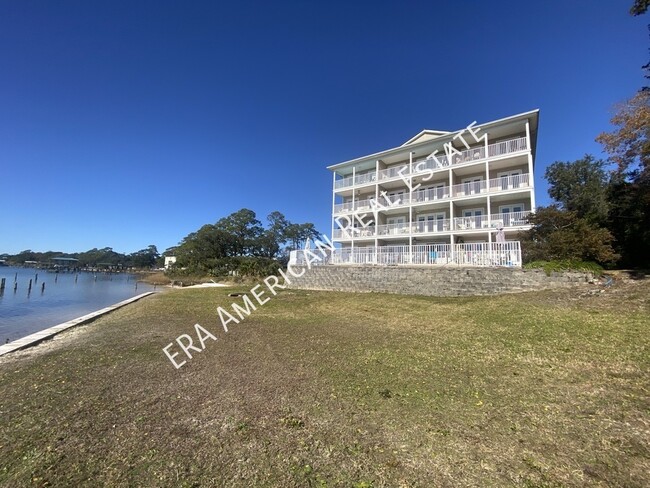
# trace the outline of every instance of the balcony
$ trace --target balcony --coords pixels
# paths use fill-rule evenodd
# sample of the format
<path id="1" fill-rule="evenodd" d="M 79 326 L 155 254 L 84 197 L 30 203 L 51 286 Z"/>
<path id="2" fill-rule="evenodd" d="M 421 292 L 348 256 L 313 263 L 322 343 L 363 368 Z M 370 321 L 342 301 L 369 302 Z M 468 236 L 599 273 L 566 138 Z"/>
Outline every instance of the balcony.
<path id="1" fill-rule="evenodd" d="M 376 231 L 375 226 L 370 225 L 366 227 L 359 227 L 339 229 L 334 229 L 333 236 L 333 240 L 350 240 L 354 237 L 355 239 L 364 238 L 371 238 L 376 235 Z"/>
<path id="2" fill-rule="evenodd" d="M 524 226 L 528 225 L 528 218 L 531 213 L 530 211 L 524 211 L 520 212 L 503 213 L 495 214 L 491 214 L 490 219 L 492 228 L 498 228 L 502 227 L 506 228 Z"/>
<path id="3" fill-rule="evenodd" d="M 514 190 L 521 188 L 526 188 L 530 186 L 530 174 L 526 173 L 525 174 L 500 177 L 489 180 L 489 192 L 496 192 Z"/>
<path id="4" fill-rule="evenodd" d="M 367 184 L 372 183 L 376 180 L 376 173 L 374 170 L 373 172 L 355 176 L 355 185 L 359 186 Z"/>
<path id="5" fill-rule="evenodd" d="M 500 228 L 517 227 L 527 225 L 527 218 L 531 211 L 520 212 L 491 214 L 488 220 L 488 215 L 462 217 L 454 218 L 454 229 L 457 231 L 462 231 L 482 229 L 487 230 L 488 228 L 495 229 Z"/>
<path id="6" fill-rule="evenodd" d="M 486 159 L 486 146 L 480 146 L 447 155 L 443 151 L 440 155 L 436 155 L 426 159 L 413 162 L 413 169 L 411 173 L 409 164 L 407 163 L 380 170 L 375 179 L 375 172 L 368 173 L 356 176 L 356 178 L 350 177 L 343 178 L 335 181 L 334 186 L 335 191 L 353 186 L 373 183 L 376 178 L 380 181 L 420 174 L 426 171 L 443 169 L 450 166 L 475 162 Z M 487 157 L 494 158 L 528 150 L 527 137 L 522 137 L 487 145 Z"/>
<path id="7" fill-rule="evenodd" d="M 413 230 L 413 234 L 426 234 L 435 233 L 446 232 L 450 230 L 450 219 L 437 219 L 435 220 L 431 220 L 420 222 L 415 223 Z"/>
<path id="8" fill-rule="evenodd" d="M 413 192 L 412 197 L 412 203 L 418 203 L 431 202 L 439 200 L 443 200 L 450 197 L 450 187 L 446 186 L 430 189 L 420 190 Z"/>
<path id="9" fill-rule="evenodd" d="M 348 213 L 352 211 L 353 207 L 352 201 L 339 204 L 335 204 L 333 209 L 333 213 L 336 214 Z"/>
<path id="10" fill-rule="evenodd" d="M 487 193 L 488 186 L 486 180 L 482 180 L 478 181 L 470 182 L 458 184 L 451 187 L 451 193 L 453 198 L 459 197 L 463 197 L 482 194 Z"/>
<path id="11" fill-rule="evenodd" d="M 355 211 L 366 212 L 368 212 L 374 210 L 374 206 L 376 206 L 374 203 L 374 198 L 369 198 L 362 200 L 356 201 L 354 207 Z"/>
<path id="12" fill-rule="evenodd" d="M 487 215 L 478 216 L 464 217 L 454 218 L 454 229 L 462 231 L 466 230 L 485 229 L 489 229 L 489 221 Z"/>
<path id="13" fill-rule="evenodd" d="M 396 236 L 407 236 L 411 233 L 415 235 L 418 234 L 428 234 L 446 232 L 450 230 L 450 219 L 439 219 L 437 220 L 433 220 L 421 222 L 414 222 L 411 224 L 405 223 L 381 225 L 377 226 L 377 237 Z"/>
<path id="14" fill-rule="evenodd" d="M 454 198 L 459 197 L 465 197 L 475 195 L 498 192 L 514 190 L 529 187 L 529 174 L 507 176 L 486 180 L 462 183 L 457 185 L 453 185 L 451 193 Z"/>
<path id="15" fill-rule="evenodd" d="M 319 260 L 309 259 L 304 251 L 291 251 L 289 265 L 301 265 L 310 267 L 316 265 L 424 265 L 483 267 L 521 267 L 521 249 L 519 241 L 509 241 L 501 243 L 436 244 L 404 245 L 355 248 L 341 248 L 330 251 Z"/>
<path id="16" fill-rule="evenodd" d="M 409 164 L 404 164 L 399 166 L 395 166 L 379 171 L 379 181 L 400 177 L 404 177 L 410 174 L 409 171 Z"/>
<path id="17" fill-rule="evenodd" d="M 396 224 L 377 225 L 377 236 L 389 236 L 404 235 L 408 236 L 410 229 L 410 224 L 406 223 L 400 223 Z"/>
<path id="18" fill-rule="evenodd" d="M 336 189 L 340 189 L 350 187 L 353 185 L 353 177 L 347 177 L 337 180 L 335 180 L 334 184 L 334 188 Z"/>
<path id="19" fill-rule="evenodd" d="M 530 211 L 500 213 L 485 215 L 458 217 L 451 219 L 439 219 L 408 223 L 401 223 L 362 227 L 358 227 L 334 230 L 333 239 L 338 240 L 348 240 L 375 237 L 379 238 L 400 236 L 404 237 L 428 234 L 444 233 L 452 231 L 461 232 L 474 231 L 493 232 L 499 228 L 511 228 L 527 226 Z"/>
<path id="20" fill-rule="evenodd" d="M 337 215 L 354 211 L 363 212 L 372 212 L 376 209 L 385 210 L 389 208 L 397 208 L 413 204 L 440 201 L 450 197 L 459 198 L 514 190 L 526 188 L 530 186 L 529 174 L 525 174 L 500 177 L 494 179 L 463 183 L 455 185 L 416 191 L 410 196 L 406 193 L 395 195 L 380 196 L 379 202 L 375 202 L 373 198 L 356 201 L 354 205 L 350 202 L 334 205 L 334 214 Z"/>

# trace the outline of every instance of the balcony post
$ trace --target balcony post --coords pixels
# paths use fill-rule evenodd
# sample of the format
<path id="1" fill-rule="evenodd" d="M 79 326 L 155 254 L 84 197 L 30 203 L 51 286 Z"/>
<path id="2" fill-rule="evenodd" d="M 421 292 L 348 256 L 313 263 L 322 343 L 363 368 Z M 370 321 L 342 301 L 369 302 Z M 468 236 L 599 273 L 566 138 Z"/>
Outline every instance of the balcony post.
<path id="1" fill-rule="evenodd" d="M 535 212 L 536 204 L 535 200 L 534 183 L 533 163 L 532 154 L 532 148 L 530 132 L 530 127 L 528 119 L 525 125 L 526 129 L 527 151 L 528 164 L 529 182 L 529 190 L 531 205 L 531 211 Z"/>
<path id="2" fill-rule="evenodd" d="M 336 171 L 333 171 L 333 183 L 332 204 L 332 228 L 331 239 L 334 240 L 334 231 L 335 223 L 334 219 L 336 199 Z"/>
<path id="3" fill-rule="evenodd" d="M 453 233 L 450 236 L 450 247 L 451 263 L 455 263 L 455 237 Z"/>
<path id="4" fill-rule="evenodd" d="M 409 256 L 408 260 L 409 264 L 412 264 L 412 250 L 413 240 L 412 236 L 413 232 L 412 224 L 413 210 L 412 206 L 413 204 L 413 158 L 414 152 L 410 150 L 409 155 L 409 182 L 408 186 L 409 192 L 409 212 L 408 223 L 409 245 Z"/>

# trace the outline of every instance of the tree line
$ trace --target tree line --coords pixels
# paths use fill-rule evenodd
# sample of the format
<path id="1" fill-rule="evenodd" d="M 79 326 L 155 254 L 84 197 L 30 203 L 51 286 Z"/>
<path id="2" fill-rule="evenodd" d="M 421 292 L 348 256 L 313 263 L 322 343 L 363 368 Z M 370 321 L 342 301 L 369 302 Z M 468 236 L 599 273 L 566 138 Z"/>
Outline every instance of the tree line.
<path id="1" fill-rule="evenodd" d="M 183 238 L 179 244 L 168 249 L 161 255 L 154 244 L 144 249 L 128 254 L 119 253 L 108 247 L 101 249 L 95 248 L 85 252 L 67 253 L 54 251 L 40 252 L 26 250 L 14 255 L 5 254 L 0 257 L 10 264 L 22 265 L 27 261 L 33 261 L 45 264 L 51 264 L 53 259 L 62 257 L 78 259 L 74 267 L 99 267 L 106 266 L 128 268 L 150 269 L 156 267 L 163 267 L 165 256 L 175 256 L 177 260 L 172 269 L 174 274 L 206 274 L 214 276 L 222 276 L 230 274 L 264 276 L 275 272 L 282 266 L 287 265 L 290 250 L 302 248 L 307 240 L 321 238 L 313 223 L 291 223 L 280 211 L 274 211 L 267 216 L 266 227 L 257 219 L 254 210 L 242 209 L 218 220 L 215 224 L 207 224 Z"/>
<path id="2" fill-rule="evenodd" d="M 160 255 L 155 245 L 150 245 L 146 248 L 129 254 L 120 253 L 115 251 L 110 247 L 106 247 L 101 249 L 94 248 L 85 252 L 71 253 L 67 253 L 56 251 L 37 252 L 30 250 L 24 250 L 14 255 L 8 254 L 1 255 L 3 259 L 9 264 L 23 265 L 26 261 L 33 261 L 44 264 L 52 263 L 52 259 L 61 257 L 70 258 L 74 258 L 78 260 L 74 265 L 76 267 L 100 267 L 105 266 L 127 268 L 133 268 L 148 269 L 160 264 Z"/>
<path id="3" fill-rule="evenodd" d="M 602 144 L 607 160 L 597 159 L 591 154 L 572 162 L 556 161 L 546 169 L 545 176 L 550 185 L 549 194 L 553 200 L 552 206 L 538 207 L 529 220 L 533 227 L 521 237 L 525 261 L 566 259 L 596 262 L 600 265 L 650 269 L 650 87 L 644 86 L 630 99 L 619 105 L 611 121 L 615 130 L 598 135 L 596 141 Z M 641 15 L 647 12 L 650 0 L 636 0 L 631 9 L 631 15 Z M 650 62 L 643 67 L 646 79 L 650 79 Z"/>
<path id="4" fill-rule="evenodd" d="M 254 211 L 244 208 L 219 220 L 214 224 L 207 224 L 183 238 L 179 245 L 166 250 L 164 255 L 176 256 L 175 272 L 179 272 L 207 274 L 221 276 L 230 274 L 262 276 L 273 273 L 288 262 L 289 251 L 303 247 L 307 239 L 319 238 L 320 234 L 312 223 L 292 224 L 279 210 L 268 214 L 266 227 L 258 220 Z"/>

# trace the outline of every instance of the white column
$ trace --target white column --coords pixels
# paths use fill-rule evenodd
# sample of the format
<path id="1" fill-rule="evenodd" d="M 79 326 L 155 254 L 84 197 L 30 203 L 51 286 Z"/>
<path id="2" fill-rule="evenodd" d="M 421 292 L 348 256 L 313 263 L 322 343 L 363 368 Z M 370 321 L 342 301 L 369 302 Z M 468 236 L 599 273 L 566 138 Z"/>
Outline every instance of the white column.
<path id="1" fill-rule="evenodd" d="M 335 220 L 334 222 L 335 212 L 334 210 L 336 198 L 335 200 L 336 194 L 336 171 L 334 171 L 333 174 L 333 183 L 332 204 L 332 231 L 331 236 L 332 242 L 334 239 L 334 234 Z"/>
<path id="2" fill-rule="evenodd" d="M 414 153 L 412 150 L 409 154 L 409 174 L 408 178 L 409 202 L 409 215 L 408 219 L 409 241 L 409 258 L 408 260 L 409 264 L 412 264 L 412 249 L 413 245 L 412 238 L 412 225 L 413 211 L 412 207 L 413 199 L 413 193 L 412 189 L 413 185 L 412 175 L 413 165 L 413 157 Z"/>
<path id="3" fill-rule="evenodd" d="M 528 162 L 529 182 L 531 206 L 531 210 L 534 212 L 536 207 L 534 186 L 534 172 L 533 168 L 532 147 L 532 143 L 530 133 L 530 128 L 529 123 L 530 122 L 526 121 L 526 130 L 527 146 L 528 150 L 527 152 Z"/>
<path id="4" fill-rule="evenodd" d="M 353 167 L 352 176 L 352 207 L 351 230 L 351 261 L 355 261 L 354 255 L 355 241 L 355 236 L 356 230 L 355 226 L 356 218 L 355 210 L 356 198 L 356 167 Z"/>
<path id="5" fill-rule="evenodd" d="M 379 196 L 379 165 L 380 161 L 376 159 L 375 180 L 375 205 L 373 209 L 373 215 L 375 227 L 374 253 L 374 264 L 378 264 L 378 240 L 379 210 L 377 205 Z"/>

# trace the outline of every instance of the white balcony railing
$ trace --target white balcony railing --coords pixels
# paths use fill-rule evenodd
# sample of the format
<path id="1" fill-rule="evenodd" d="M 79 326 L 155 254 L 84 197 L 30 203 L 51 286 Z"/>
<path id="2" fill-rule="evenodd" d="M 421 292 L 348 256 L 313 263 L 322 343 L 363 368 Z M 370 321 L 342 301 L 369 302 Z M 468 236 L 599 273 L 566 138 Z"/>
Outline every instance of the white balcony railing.
<path id="1" fill-rule="evenodd" d="M 355 185 L 362 185 L 374 182 L 376 178 L 376 172 L 374 171 L 370 173 L 367 173 L 355 176 Z"/>
<path id="2" fill-rule="evenodd" d="M 413 162 L 413 169 L 412 174 L 408 163 L 404 163 L 378 171 L 377 177 L 379 181 L 407 176 L 411 174 L 416 175 L 426 171 L 442 169 L 451 165 L 463 164 L 486 159 L 486 146 L 479 146 L 446 155 L 444 151 L 426 159 Z M 491 158 L 528 150 L 527 137 L 521 137 L 514 139 L 498 142 L 487 146 L 487 156 Z M 358 185 L 367 184 L 375 181 L 375 172 L 372 172 L 356 176 L 356 178 L 349 177 L 336 180 L 334 185 L 335 189 L 347 188 L 354 184 Z"/>
<path id="3" fill-rule="evenodd" d="M 352 202 L 344 202 L 346 203 L 335 204 L 333 210 L 334 214 L 338 214 L 351 212 L 353 208 L 353 206 Z"/>
<path id="4" fill-rule="evenodd" d="M 412 195 L 412 203 L 420 203 L 432 201 L 441 200 L 449 198 L 450 194 L 450 188 L 447 186 L 441 187 L 415 191 Z"/>
<path id="5" fill-rule="evenodd" d="M 349 240 L 353 238 L 357 239 L 362 238 L 370 238 L 376 236 L 376 228 L 372 225 L 346 228 L 340 229 L 334 229 L 333 235 L 333 239 L 338 240 Z"/>
<path id="6" fill-rule="evenodd" d="M 343 178 L 336 180 L 335 179 L 334 185 L 335 189 L 347 188 L 353 185 L 353 177 L 345 177 L 347 178 Z"/>
<path id="7" fill-rule="evenodd" d="M 485 146 L 481 146 L 469 149 L 458 152 L 454 152 L 448 156 L 451 156 L 451 161 L 453 165 L 461 164 L 475 161 L 485 159 Z"/>
<path id="8" fill-rule="evenodd" d="M 356 201 L 353 206 L 351 202 L 334 205 L 334 214 L 348 213 L 353 210 L 357 211 L 370 212 L 376 209 L 383 210 L 388 208 L 405 206 L 411 203 L 422 203 L 443 200 L 453 196 L 454 198 L 485 194 L 489 191 L 491 193 L 528 188 L 530 184 L 529 173 L 500 177 L 494 179 L 463 183 L 455 185 L 415 191 L 412 195 L 405 193 L 397 195 L 381 195 L 377 204 L 371 198 Z"/>
<path id="9" fill-rule="evenodd" d="M 372 198 L 368 198 L 370 199 L 365 199 L 356 201 L 354 207 L 355 211 L 372 211 L 373 209 L 373 203 L 371 203 L 375 200 Z"/>
<path id="10" fill-rule="evenodd" d="M 522 137 L 518 138 L 504 141 L 489 145 L 488 148 L 488 153 L 489 157 L 495 157 L 503 155 L 522 151 L 526 151 L 528 148 L 527 141 L 527 137 Z"/>
<path id="11" fill-rule="evenodd" d="M 401 165 L 395 166 L 379 171 L 379 181 L 398 177 L 404 177 L 409 175 L 409 164 L 403 164 Z"/>
<path id="12" fill-rule="evenodd" d="M 407 245 L 351 248 L 338 248 L 322 254 L 314 253 L 321 258 L 318 262 L 305 254 L 304 250 L 298 251 L 291 251 L 289 265 L 305 265 L 309 266 L 334 264 L 339 265 L 349 264 L 360 265 L 425 265 L 491 267 L 521 267 L 521 250 L 519 241 L 510 241 L 502 243 L 496 243 L 438 244 Z"/>
<path id="13" fill-rule="evenodd" d="M 486 215 L 477 216 L 465 217 L 454 218 L 454 230 L 459 230 L 487 229 L 489 225 L 488 216 Z"/>
<path id="14" fill-rule="evenodd" d="M 488 217 L 487 215 L 464 217 L 454 218 L 454 229 L 459 231 L 479 229 L 487 229 L 488 227 L 493 229 L 502 227 L 504 228 L 524 226 L 528 224 L 528 217 L 531 211 L 516 212 L 493 214 Z"/>
<path id="15" fill-rule="evenodd" d="M 414 225 L 413 230 L 414 233 L 419 234 L 437 233 L 449 231 L 450 229 L 450 219 L 439 219 L 435 220 L 430 220 L 422 222 L 418 222 Z"/>
<path id="16" fill-rule="evenodd" d="M 505 176 L 492 179 L 489 180 L 489 191 L 494 192 L 512 190 L 521 188 L 525 188 L 530 186 L 529 181 L 529 173 L 519 175 Z"/>
<path id="17" fill-rule="evenodd" d="M 476 181 L 463 183 L 451 186 L 451 193 L 452 197 L 462 197 L 466 196 L 479 195 L 487 192 L 488 188 L 486 180 Z"/>
<path id="18" fill-rule="evenodd" d="M 530 211 L 523 211 L 521 212 L 516 212 L 493 214 L 490 215 L 490 226 L 493 228 L 498 228 L 502 227 L 507 228 L 512 227 L 516 227 L 528 225 L 528 218 L 531 213 Z"/>
<path id="19" fill-rule="evenodd" d="M 411 225 L 403 223 L 399 223 L 395 224 L 388 224 L 375 226 L 377 227 L 377 236 L 405 235 L 404 234 L 408 235 L 411 229 Z"/>
<path id="20" fill-rule="evenodd" d="M 447 157 L 443 154 L 432 156 L 425 159 L 418 160 L 413 162 L 413 169 L 412 174 L 417 175 L 424 172 L 428 172 L 432 170 L 436 170 L 444 168 L 449 166 L 449 161 Z"/>
<path id="21" fill-rule="evenodd" d="M 483 180 L 479 181 L 469 182 L 453 185 L 451 193 L 453 197 L 463 197 L 482 194 L 489 192 L 495 192 L 506 191 L 529 187 L 529 173 L 526 174 L 507 176 L 491 179 L 487 181 Z"/>

